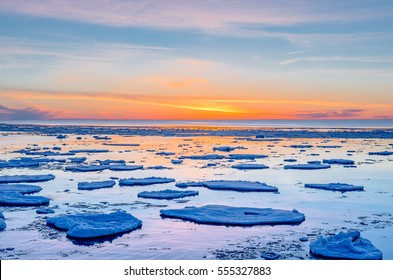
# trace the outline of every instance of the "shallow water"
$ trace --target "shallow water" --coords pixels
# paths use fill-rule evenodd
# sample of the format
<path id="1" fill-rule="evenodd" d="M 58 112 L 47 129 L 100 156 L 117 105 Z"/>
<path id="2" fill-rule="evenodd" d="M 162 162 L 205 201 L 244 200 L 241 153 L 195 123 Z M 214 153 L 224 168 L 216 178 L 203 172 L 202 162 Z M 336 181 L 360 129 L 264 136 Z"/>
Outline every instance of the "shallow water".
<path id="1" fill-rule="evenodd" d="M 260 258 L 260 252 L 278 252 L 281 259 L 309 259 L 314 257 L 309 254 L 309 243 L 320 236 L 338 232 L 342 230 L 357 229 L 383 252 L 384 259 L 393 259 L 393 172 L 393 156 L 369 156 L 368 151 L 392 151 L 393 139 L 317 139 L 285 138 L 280 141 L 270 141 L 254 142 L 232 136 L 195 136 L 189 137 L 131 136 L 110 135 L 111 140 L 96 140 L 90 135 L 71 134 L 67 139 L 58 139 L 53 135 L 9 132 L 0 134 L 0 160 L 7 160 L 27 156 L 13 151 L 29 147 L 46 148 L 61 147 L 63 152 L 75 149 L 110 149 L 109 153 L 79 153 L 74 156 L 51 156 L 47 157 L 62 159 L 85 156 L 88 163 L 97 164 L 97 160 L 122 159 L 131 164 L 145 165 L 143 170 L 127 171 L 105 171 L 80 173 L 64 171 L 64 167 L 76 165 L 72 163 L 48 163 L 36 168 L 20 168 L 0 169 L 0 175 L 45 174 L 51 173 L 56 176 L 55 180 L 36 184 L 44 189 L 38 194 L 51 199 L 49 207 L 55 210 L 56 214 L 42 215 L 35 214 L 36 207 L 0 207 L 8 227 L 0 233 L 0 259 L 231 259 Z M 296 209 L 305 214 L 306 220 L 299 225 L 258 226 L 250 227 L 231 227 L 197 224 L 176 219 L 160 218 L 159 209 L 180 208 L 187 206 L 202 206 L 208 204 L 220 204 L 234 206 L 286 209 Z M 137 198 L 137 194 L 142 191 L 173 189 L 180 190 L 173 183 L 145 186 L 121 187 L 117 184 L 112 188 L 89 191 L 77 190 L 77 183 L 81 181 L 103 181 L 112 177 L 123 178 L 136 177 L 141 178 L 151 176 L 175 178 L 177 182 L 212 180 L 239 180 L 260 181 L 279 188 L 279 193 L 260 193 L 210 190 L 205 188 L 187 188 L 199 191 L 198 196 L 172 200 L 161 200 Z M 126 211 L 143 221 L 142 228 L 101 242 L 81 243 L 68 239 L 65 233 L 45 226 L 45 218 L 62 214 L 89 212 L 109 213 L 119 209 Z M 212 151 L 218 145 L 241 146 L 246 147 L 229 153 L 244 153 L 265 154 L 269 157 L 253 160 L 198 160 L 184 159 L 183 164 L 172 164 L 171 160 L 185 155 L 213 154 L 228 155 L 228 152 Z M 287 157 L 297 159 L 296 163 L 335 158 L 353 159 L 356 163 L 357 168 L 347 168 L 341 165 L 334 165 L 328 170 L 284 170 L 284 164 L 296 164 L 284 162 Z M 345 193 L 303 188 L 305 183 L 324 183 L 337 182 L 364 186 L 365 191 Z M 237 170 L 230 166 L 239 163 L 255 163 L 268 165 L 270 169 L 254 170 Z M 102 145 L 106 143 L 136 143 L 141 145 L 134 147 Z M 306 144 L 314 146 L 307 149 L 291 148 L 295 144 Z M 162 151 L 173 152 L 176 155 L 165 156 L 155 154 Z M 317 148 L 321 145 L 337 145 L 341 148 Z M 159 164 L 168 168 L 159 170 L 148 168 Z M 300 242 L 299 237 L 309 237 L 309 242 Z M 217 163 L 217 166 L 207 166 L 208 163 Z"/>

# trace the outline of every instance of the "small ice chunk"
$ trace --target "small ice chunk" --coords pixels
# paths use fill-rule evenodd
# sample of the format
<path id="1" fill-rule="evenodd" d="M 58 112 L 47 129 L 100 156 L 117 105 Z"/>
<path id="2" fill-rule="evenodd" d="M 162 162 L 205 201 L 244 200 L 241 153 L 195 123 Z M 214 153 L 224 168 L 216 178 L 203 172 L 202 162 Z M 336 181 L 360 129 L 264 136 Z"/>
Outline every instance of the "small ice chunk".
<path id="1" fill-rule="evenodd" d="M 280 256 L 281 255 L 275 252 L 262 252 L 261 254 L 261 258 L 265 259 L 266 260 L 274 260 L 279 258 Z"/>
<path id="2" fill-rule="evenodd" d="M 161 215 L 165 217 L 176 218 L 192 221 L 197 223 L 206 224 L 237 226 L 271 225 L 282 224 L 298 224 L 305 220 L 305 215 L 295 210 L 290 211 L 278 209 L 264 208 L 233 207 L 221 205 L 207 205 L 202 207 L 186 207 L 182 209 L 166 209 L 160 210 Z"/>
<path id="3" fill-rule="evenodd" d="M 156 155 L 160 155 L 165 156 L 175 155 L 175 153 L 173 152 L 167 152 L 161 151 L 163 152 L 157 152 Z"/>
<path id="4" fill-rule="evenodd" d="M 297 145 L 292 145 L 289 147 L 294 148 L 298 148 L 302 149 L 311 148 L 314 146 L 312 145 L 306 145 L 301 144 Z"/>
<path id="5" fill-rule="evenodd" d="M 393 155 L 393 150 L 392 152 L 388 151 L 382 151 L 380 152 L 369 152 L 369 155 L 377 155 L 386 156 Z"/>
<path id="6" fill-rule="evenodd" d="M 222 155 L 212 154 L 206 154 L 204 155 L 199 155 L 183 156 L 179 158 L 181 159 L 185 159 L 202 160 L 209 160 L 222 159 L 226 157 Z"/>
<path id="7" fill-rule="evenodd" d="M 0 183 L 14 183 L 33 182 L 41 182 L 53 180 L 55 177 L 55 176 L 51 174 L 46 174 L 48 175 L 8 175 L 0 176 Z"/>
<path id="8" fill-rule="evenodd" d="M 67 171 L 76 172 L 91 172 L 102 171 L 108 168 L 108 166 L 102 165 L 81 165 L 79 166 L 69 166 L 65 167 L 66 172 Z"/>
<path id="9" fill-rule="evenodd" d="M 284 162 L 296 162 L 297 160 L 298 159 L 294 159 L 288 158 L 289 159 L 284 159 Z"/>
<path id="10" fill-rule="evenodd" d="M 330 164 L 337 164 L 350 165 L 355 164 L 355 161 L 347 159 L 325 159 L 324 158 L 323 163 Z"/>
<path id="11" fill-rule="evenodd" d="M 75 150 L 71 150 L 68 152 L 73 153 L 106 153 L 110 151 L 107 149 L 77 149 Z"/>
<path id="12" fill-rule="evenodd" d="M 339 183 L 330 183 L 328 184 L 305 184 L 305 187 L 308 188 L 312 188 L 328 190 L 345 192 L 348 191 L 363 191 L 365 187 L 361 186 L 357 186 L 349 184 Z"/>
<path id="13" fill-rule="evenodd" d="M 285 164 L 284 169 L 291 169 L 308 170 L 322 169 L 326 169 L 331 168 L 331 166 L 326 164 L 314 163 L 310 163 L 312 164 L 304 164 L 286 165 Z"/>
<path id="14" fill-rule="evenodd" d="M 0 205 L 5 206 L 34 206 L 45 205 L 49 204 L 49 199 L 44 197 L 38 196 L 36 196 L 24 195 L 18 192 L 0 192 Z"/>
<path id="15" fill-rule="evenodd" d="M 171 162 L 173 164 L 180 164 L 184 161 L 181 159 L 172 159 Z"/>
<path id="16" fill-rule="evenodd" d="M 35 185 L 19 184 L 0 184 L 0 192 L 18 192 L 22 194 L 30 194 L 38 192 L 39 192 L 43 189 L 40 187 Z"/>
<path id="17" fill-rule="evenodd" d="M 322 258 L 333 259 L 340 259 L 363 260 L 382 260 L 382 252 L 375 247 L 370 241 L 361 237 L 359 231 L 352 231 L 347 233 L 341 232 L 336 235 L 327 237 L 321 237 L 317 240 L 311 243 L 310 246 L 311 253 L 317 256 Z"/>
<path id="18" fill-rule="evenodd" d="M 184 183 L 179 183 L 175 185 L 178 187 L 183 187 L 181 188 L 187 187 L 206 187 L 210 189 L 219 190 L 229 190 L 243 192 L 277 192 L 278 188 L 259 182 L 246 181 L 226 180 L 217 180 L 215 181 L 194 182 Z"/>
<path id="19" fill-rule="evenodd" d="M 340 148 L 343 146 L 335 145 L 319 145 L 316 147 L 321 148 L 329 149 L 332 148 Z"/>
<path id="20" fill-rule="evenodd" d="M 237 165 L 233 165 L 230 167 L 237 169 L 243 170 L 250 169 L 265 169 L 269 168 L 269 167 L 263 164 L 235 164 Z"/>
<path id="21" fill-rule="evenodd" d="M 268 157 L 267 155 L 259 154 L 230 154 L 228 155 L 230 159 L 239 160 L 253 160 L 259 158 L 264 158 Z"/>
<path id="22" fill-rule="evenodd" d="M 136 170 L 143 169 L 143 165 L 124 165 L 120 164 L 118 165 L 111 165 L 107 168 L 112 171 L 131 171 Z"/>
<path id="23" fill-rule="evenodd" d="M 90 239 L 115 235 L 128 232 L 138 228 L 142 225 L 141 221 L 130 214 L 123 211 L 118 211 L 108 214 L 77 214 L 60 216 L 47 219 L 47 225 L 61 230 L 66 231 L 68 237 L 79 239 Z"/>
<path id="24" fill-rule="evenodd" d="M 213 147 L 213 151 L 229 152 L 234 150 L 237 149 L 244 149 L 244 147 L 236 146 L 238 147 L 224 146 L 215 146 L 217 147 Z"/>
<path id="25" fill-rule="evenodd" d="M 302 237 L 298 239 L 300 240 L 299 241 L 303 242 L 307 242 L 309 240 L 308 237 Z"/>
<path id="26" fill-rule="evenodd" d="M 52 214 L 56 212 L 52 209 L 47 207 L 40 207 L 42 208 L 38 208 L 36 211 L 37 214 Z"/>
<path id="27" fill-rule="evenodd" d="M 91 190 L 103 188 L 109 188 L 113 187 L 116 183 L 115 181 L 111 180 L 105 180 L 107 181 L 89 182 L 79 182 L 78 185 L 78 189 L 81 190 Z"/>
<path id="28" fill-rule="evenodd" d="M 4 213 L 0 212 L 0 231 L 4 230 L 6 227 L 5 219 L 3 214 Z"/>
<path id="29" fill-rule="evenodd" d="M 159 199 L 172 199 L 181 198 L 189 196 L 194 196 L 198 195 L 198 191 L 180 191 L 167 189 L 167 190 L 158 191 L 142 192 L 138 194 L 138 197 L 146 198 Z"/>
<path id="30" fill-rule="evenodd" d="M 138 185 L 142 185 L 161 184 L 173 182 L 175 181 L 175 179 L 162 177 L 148 177 L 146 178 L 134 178 L 120 179 L 119 181 L 119 185 L 131 186 Z"/>

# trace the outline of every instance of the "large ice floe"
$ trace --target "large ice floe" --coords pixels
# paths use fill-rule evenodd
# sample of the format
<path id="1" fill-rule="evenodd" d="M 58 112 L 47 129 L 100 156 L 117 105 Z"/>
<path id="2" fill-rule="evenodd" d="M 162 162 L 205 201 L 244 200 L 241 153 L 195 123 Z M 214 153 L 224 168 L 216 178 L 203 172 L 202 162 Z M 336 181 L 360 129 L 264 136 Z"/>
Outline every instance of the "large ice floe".
<path id="1" fill-rule="evenodd" d="M 318 163 L 310 163 L 306 164 L 300 164 L 288 165 L 284 165 L 284 169 L 292 169 L 307 170 L 324 169 L 332 168 L 331 167 L 331 165 Z"/>
<path id="2" fill-rule="evenodd" d="M 30 194 L 38 192 L 39 192 L 43 189 L 40 187 L 35 185 L 19 184 L 0 184 L 0 192 L 18 192 L 22 194 Z"/>
<path id="3" fill-rule="evenodd" d="M 45 205 L 49 204 L 49 199 L 41 196 L 36 196 L 24 195 L 18 192 L 0 192 L 0 205 L 3 206 L 34 206 Z"/>
<path id="4" fill-rule="evenodd" d="M 219 205 L 208 205 L 201 207 L 186 207 L 182 209 L 164 209 L 159 211 L 163 217 L 176 218 L 192 221 L 198 223 L 207 224 L 235 226 L 273 225 L 280 224 L 298 224 L 305 220 L 305 215 L 295 210 L 290 211 L 278 209 L 264 208 L 234 207 Z"/>
<path id="5" fill-rule="evenodd" d="M 173 182 L 176 180 L 175 179 L 163 177 L 147 177 L 145 178 L 132 178 L 120 179 L 119 181 L 119 185 L 127 186 L 142 185 L 162 184 L 167 183 Z"/>
<path id="6" fill-rule="evenodd" d="M 198 191 L 181 191 L 166 189 L 168 190 L 156 191 L 147 191 L 138 193 L 138 197 L 144 198 L 159 199 L 172 199 L 181 198 L 189 196 L 194 196 L 198 195 Z"/>
<path id="7" fill-rule="evenodd" d="M 0 231 L 5 229 L 6 227 L 5 219 L 3 214 L 4 213 L 0 212 Z"/>
<path id="8" fill-rule="evenodd" d="M 79 182 L 78 185 L 78 189 L 81 190 L 91 190 L 103 188 L 109 188 L 113 187 L 116 183 L 115 181 L 111 180 L 106 180 L 106 181 L 88 182 Z"/>
<path id="9" fill-rule="evenodd" d="M 382 259 L 382 252 L 375 247 L 370 241 L 361 237 L 359 231 L 351 231 L 346 233 L 341 232 L 336 235 L 327 237 L 320 237 L 317 241 L 310 243 L 310 249 L 311 253 L 318 257 L 322 258 L 333 259 L 341 259 L 364 260 L 378 260 Z"/>
<path id="10" fill-rule="evenodd" d="M 263 164 L 235 164 L 237 165 L 233 165 L 230 167 L 237 169 L 243 170 L 252 169 L 268 169 L 269 167 Z"/>
<path id="11" fill-rule="evenodd" d="M 79 239 L 91 239 L 115 235 L 128 232 L 138 228 L 142 225 L 141 221 L 130 214 L 123 211 L 118 211 L 108 214 L 77 214 L 60 216 L 49 218 L 47 220 L 47 225 L 66 232 L 68 237 Z"/>
<path id="12" fill-rule="evenodd" d="M 46 174 L 48 175 L 8 175 L 0 176 L 0 183 L 14 183 L 33 182 L 42 182 L 52 180 L 56 177 L 55 176 L 51 174 Z"/>
<path id="13" fill-rule="evenodd" d="M 176 186 L 181 188 L 190 187 L 205 187 L 210 189 L 219 190 L 229 190 L 243 192 L 277 192 L 278 188 L 259 182 L 246 181 L 228 180 L 217 180 L 215 181 L 189 182 L 181 183 L 177 183 Z"/>
<path id="14" fill-rule="evenodd" d="M 327 184 L 305 184 L 305 187 L 308 188 L 313 188 L 327 190 L 344 192 L 351 191 L 363 191 L 365 187 L 361 186 L 357 186 L 349 184 L 341 183 L 329 183 Z"/>

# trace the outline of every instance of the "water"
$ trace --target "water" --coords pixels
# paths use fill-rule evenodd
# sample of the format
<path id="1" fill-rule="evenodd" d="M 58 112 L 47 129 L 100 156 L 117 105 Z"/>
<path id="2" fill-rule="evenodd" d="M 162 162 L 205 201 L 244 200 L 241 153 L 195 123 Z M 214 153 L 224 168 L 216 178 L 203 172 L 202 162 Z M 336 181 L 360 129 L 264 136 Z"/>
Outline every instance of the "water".
<path id="1" fill-rule="evenodd" d="M 125 210 L 143 221 L 142 228 L 102 242 L 81 243 L 68 239 L 65 233 L 45 226 L 45 215 L 35 214 L 36 207 L 0 207 L 6 219 L 7 229 L 0 233 L 0 259 L 223 259 L 235 259 L 260 258 L 261 251 L 274 251 L 280 254 L 282 259 L 310 259 L 309 243 L 322 235 L 355 229 L 362 231 L 362 236 L 371 240 L 384 254 L 384 259 L 393 259 L 393 192 L 391 186 L 392 179 L 393 156 L 369 156 L 368 151 L 392 151 L 392 139 L 298 139 L 287 138 L 276 141 L 252 142 L 232 136 L 165 136 L 128 136 L 110 135 L 111 140 L 97 140 L 88 134 L 72 134 L 64 140 L 44 133 L 9 132 L 0 134 L 0 152 L 2 161 L 25 156 L 14 151 L 28 147 L 52 150 L 53 146 L 61 147 L 63 152 L 75 149 L 110 149 L 108 153 L 77 154 L 86 157 L 88 163 L 95 164 L 97 160 L 122 159 L 131 164 L 143 164 L 145 169 L 135 171 L 109 171 L 81 173 L 67 172 L 63 169 L 73 163 L 50 163 L 37 168 L 0 169 L 0 175 L 23 174 L 55 174 L 56 180 L 36 184 L 44 189 L 38 194 L 51 199 L 50 206 L 57 212 L 46 216 L 87 212 L 109 213 L 118 210 Z M 258 226 L 252 227 L 229 227 L 197 224 L 176 219 L 160 218 L 159 209 L 181 208 L 188 206 L 201 206 L 209 204 L 285 209 L 289 210 L 296 209 L 305 214 L 306 220 L 299 225 Z M 205 188 L 190 188 L 199 191 L 198 196 L 174 200 L 159 200 L 136 198 L 140 191 L 175 189 L 174 183 L 147 186 L 121 187 L 117 184 L 112 188 L 89 191 L 77 190 L 77 182 L 106 180 L 112 177 L 125 178 L 150 176 L 175 178 L 177 182 L 211 180 L 239 180 L 260 181 L 279 188 L 279 193 L 254 193 L 210 190 Z M 233 151 L 233 153 L 248 153 L 265 154 L 269 157 L 253 161 L 241 160 L 232 162 L 227 159 L 209 161 L 185 159 L 181 165 L 171 164 L 171 160 L 185 155 L 213 153 L 212 148 L 219 145 L 242 146 L 247 149 Z M 331 169 L 308 171 L 283 169 L 284 158 L 296 158 L 298 163 L 329 158 L 347 158 L 355 161 L 357 168 L 346 168 L 340 165 L 333 165 Z M 303 188 L 305 183 L 323 183 L 338 182 L 364 186 L 366 191 L 343 193 Z M 244 171 L 231 168 L 234 163 L 258 163 L 269 165 L 270 169 Z M 139 147 L 109 146 L 102 143 L 139 143 Z M 289 147 L 294 144 L 308 144 L 314 147 L 304 150 Z M 162 151 L 175 152 L 174 156 L 160 156 L 155 153 Z M 336 145 L 340 148 L 317 148 L 321 145 Z M 160 170 L 148 168 L 160 165 L 170 168 Z M 300 242 L 299 237 L 309 236 L 309 242 Z M 218 164 L 208 167 L 210 161 Z M 74 156 L 57 156 L 66 159 Z M 215 152 L 224 155 L 229 153 Z"/>

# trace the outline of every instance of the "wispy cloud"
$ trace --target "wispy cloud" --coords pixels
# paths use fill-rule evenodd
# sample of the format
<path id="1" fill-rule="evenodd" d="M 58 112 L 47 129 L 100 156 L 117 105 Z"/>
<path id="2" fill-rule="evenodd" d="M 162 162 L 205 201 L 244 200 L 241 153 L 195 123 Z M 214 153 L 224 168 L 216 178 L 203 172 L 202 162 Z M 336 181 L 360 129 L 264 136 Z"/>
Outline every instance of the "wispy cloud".
<path id="1" fill-rule="evenodd" d="M 50 119 L 54 117 L 54 113 L 49 111 L 41 110 L 37 108 L 32 107 L 22 108 L 20 109 L 7 107 L 2 105 L 0 105 L 0 120 L 41 120 Z"/>
<path id="2" fill-rule="evenodd" d="M 366 110 L 362 109 L 346 109 L 344 110 L 332 110 L 313 112 L 303 112 L 292 115 L 296 118 L 307 119 L 338 119 L 353 118 L 360 117 L 358 116 Z"/>
<path id="3" fill-rule="evenodd" d="M 307 57 L 299 57 L 290 59 L 280 62 L 280 65 L 285 65 L 294 64 L 300 62 L 350 62 L 371 63 L 393 63 L 393 58 L 391 57 L 363 57 L 355 56 L 357 57 L 345 56 L 309 56 Z"/>

